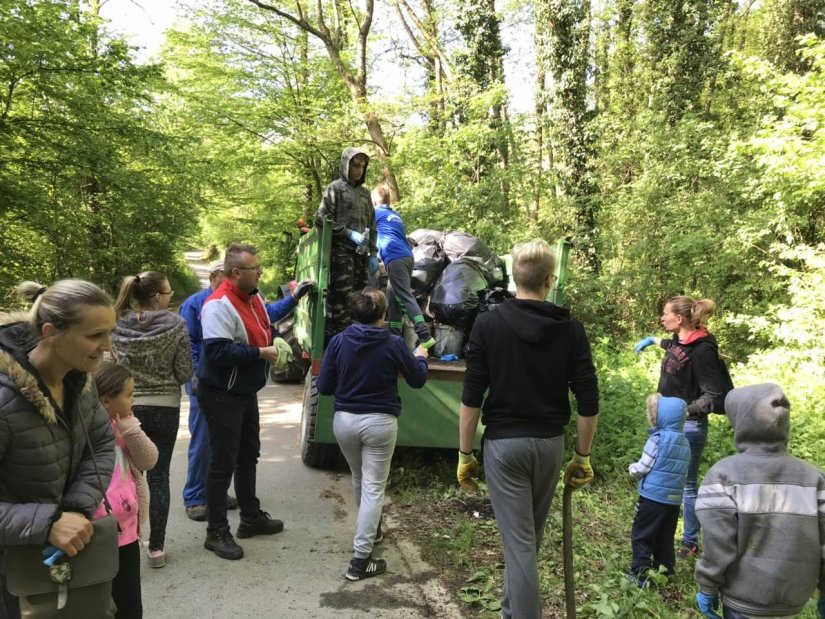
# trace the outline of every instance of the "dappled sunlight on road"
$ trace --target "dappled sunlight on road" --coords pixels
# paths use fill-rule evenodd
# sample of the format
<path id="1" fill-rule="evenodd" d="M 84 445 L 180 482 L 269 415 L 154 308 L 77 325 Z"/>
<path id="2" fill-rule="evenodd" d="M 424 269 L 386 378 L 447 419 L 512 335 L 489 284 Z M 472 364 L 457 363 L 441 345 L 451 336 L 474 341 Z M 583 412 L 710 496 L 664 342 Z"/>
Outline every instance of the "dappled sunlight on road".
<path id="1" fill-rule="evenodd" d="M 268 384 L 259 394 L 260 426 L 277 425 L 286 429 L 297 429 L 300 423 L 302 408 L 303 387 L 299 385 L 288 385 Z M 181 440 L 188 440 L 190 436 L 188 429 L 189 399 L 182 390 L 179 426 L 177 438 Z"/>

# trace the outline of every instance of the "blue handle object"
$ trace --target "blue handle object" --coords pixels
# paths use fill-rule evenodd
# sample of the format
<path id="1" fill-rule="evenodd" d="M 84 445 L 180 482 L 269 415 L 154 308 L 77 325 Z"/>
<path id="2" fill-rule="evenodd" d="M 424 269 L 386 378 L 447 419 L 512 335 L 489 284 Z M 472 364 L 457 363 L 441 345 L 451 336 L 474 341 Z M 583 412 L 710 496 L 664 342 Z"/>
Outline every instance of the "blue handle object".
<path id="1" fill-rule="evenodd" d="M 458 356 L 454 354 L 446 354 L 440 357 L 441 362 L 442 361 L 447 362 L 457 361 L 458 360 Z"/>
<path id="2" fill-rule="evenodd" d="M 374 274 L 378 271 L 379 267 L 379 262 L 377 256 L 371 255 L 369 258 L 369 271 L 370 275 Z"/>
<path id="3" fill-rule="evenodd" d="M 655 344 L 655 337 L 651 336 L 643 339 L 636 343 L 633 351 L 637 354 L 641 353 L 644 349 L 651 345 Z"/>
<path id="4" fill-rule="evenodd" d="M 696 595 L 696 600 L 700 610 L 707 619 L 723 619 L 716 611 L 719 606 L 719 595 L 709 595 L 699 591 Z"/>
<path id="5" fill-rule="evenodd" d="M 42 549 L 42 554 L 44 558 L 43 564 L 50 567 L 61 558 L 67 554 L 62 550 L 51 544 L 49 544 Z"/>
<path id="6" fill-rule="evenodd" d="M 820 594 L 817 605 L 818 615 L 819 613 L 819 619 L 825 619 L 825 594 L 821 593 Z"/>

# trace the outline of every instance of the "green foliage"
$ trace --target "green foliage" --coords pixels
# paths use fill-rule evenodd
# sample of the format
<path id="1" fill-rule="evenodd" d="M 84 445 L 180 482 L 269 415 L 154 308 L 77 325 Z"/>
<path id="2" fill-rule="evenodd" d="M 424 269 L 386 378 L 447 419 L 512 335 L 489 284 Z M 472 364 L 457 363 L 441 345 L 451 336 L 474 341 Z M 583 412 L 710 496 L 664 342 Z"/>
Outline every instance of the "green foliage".
<path id="1" fill-rule="evenodd" d="M 797 53 L 796 38 L 811 33 L 821 37 L 825 34 L 825 25 L 822 20 L 825 3 L 821 0 L 772 0 L 764 3 L 761 12 L 761 24 L 760 33 L 763 52 L 766 59 L 781 70 L 800 73 L 807 71 L 810 67 L 810 58 Z"/>
<path id="2" fill-rule="evenodd" d="M 233 241 L 249 242 L 257 246 L 267 270 L 262 279 L 261 289 L 270 292 L 293 276 L 299 217 L 312 221 L 325 185 L 337 176 L 341 150 L 352 141 L 354 118 L 346 108 L 347 93 L 328 60 L 291 26 L 276 21 L 249 4 L 238 0 L 227 2 L 217 10 L 196 12 L 189 30 L 169 33 L 164 56 L 175 92 L 163 100 L 166 116 L 190 138 L 201 181 L 201 199 L 204 209 L 198 241 L 204 245 L 215 244 L 221 249 Z"/>
<path id="3" fill-rule="evenodd" d="M 501 611 L 501 603 L 498 595 L 493 588 L 501 577 L 501 575 L 497 573 L 502 571 L 504 567 L 503 563 L 491 566 L 486 566 L 479 569 L 471 576 L 467 580 L 467 585 L 461 588 L 459 592 L 459 599 L 464 602 L 470 604 L 477 604 L 485 610 L 492 611 Z"/>
<path id="4" fill-rule="evenodd" d="M 638 357 L 629 350 L 617 350 L 614 341 L 604 336 L 594 341 L 594 355 L 599 377 L 601 409 L 592 460 L 597 480 L 586 489 L 573 494 L 573 544 L 578 616 L 587 619 L 654 617 L 664 619 L 696 617 L 693 560 L 677 562 L 675 575 L 653 574 L 649 587 L 642 590 L 625 578 L 631 558 L 630 532 L 637 499 L 636 484 L 627 473 L 627 465 L 639 459 L 647 434 L 644 398 L 655 390 L 661 356 L 648 352 Z M 494 521 L 478 515 L 471 509 L 450 510 L 457 502 L 453 460 L 447 462 L 441 453 L 429 458 L 423 450 L 406 450 L 394 459 L 393 473 L 407 481 L 391 491 L 394 501 L 416 505 L 413 527 L 426 527 L 431 514 L 449 513 L 446 525 L 434 518 L 437 533 L 426 537 L 430 557 L 461 582 L 458 597 L 484 617 L 496 617 L 503 573 L 499 562 L 500 544 Z M 563 616 L 562 522 L 561 509 L 563 487 L 558 485 L 539 555 L 540 582 L 546 616 Z M 822 386 L 821 379 L 812 390 L 819 392 L 818 403 L 811 406 L 788 390 L 792 405 L 791 452 L 823 467 Z M 700 470 L 700 478 L 714 462 L 735 452 L 731 429 L 725 415 L 711 415 L 709 435 Z M 757 359 L 754 355 L 748 364 L 732 367 L 734 384 L 746 384 L 766 378 L 754 372 L 770 373 L 772 359 Z M 816 618 L 814 598 L 799 617 Z M 408 507 L 393 513 L 404 519 Z M 792 377 L 783 375 L 783 384 L 791 385 Z M 571 450 L 572 436 L 566 437 L 566 444 Z M 801 377 L 799 383 L 808 382 L 809 378 Z"/>
<path id="5" fill-rule="evenodd" d="M 172 272 L 178 269 L 179 239 L 196 224 L 191 208 L 194 185 L 185 164 L 185 146 L 174 134 L 160 132 L 150 104 L 154 94 L 164 87 L 158 67 L 133 65 L 128 47 L 118 39 L 107 38 L 96 16 L 88 12 L 81 3 L 67 0 L 47 0 L 35 3 L 11 0 L 0 5 L 0 119 L 0 251 L 7 258 L 0 272 L 0 288 L 7 290 L 22 278 L 44 281 L 70 276 L 90 278 L 112 289 L 123 275 L 149 268 Z"/>

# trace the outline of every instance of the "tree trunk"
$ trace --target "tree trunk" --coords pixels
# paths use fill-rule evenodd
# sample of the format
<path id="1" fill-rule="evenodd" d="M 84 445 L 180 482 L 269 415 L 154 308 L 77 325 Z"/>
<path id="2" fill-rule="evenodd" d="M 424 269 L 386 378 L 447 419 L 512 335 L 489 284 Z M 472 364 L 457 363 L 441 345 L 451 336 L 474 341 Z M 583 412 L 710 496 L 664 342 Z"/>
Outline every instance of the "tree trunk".
<path id="1" fill-rule="evenodd" d="M 382 126 L 377 117 L 373 113 L 367 112 L 365 119 L 366 125 L 371 138 L 377 147 L 377 155 L 382 167 L 385 182 L 389 187 L 391 195 L 391 199 L 393 203 L 397 202 L 400 197 L 400 193 L 395 175 L 390 164 L 390 150 L 385 138 Z"/>
<path id="2" fill-rule="evenodd" d="M 326 22 L 322 2 L 316 5 L 316 20 L 311 24 L 303 8 L 299 2 L 297 17 L 273 5 L 266 4 L 260 0 L 247 0 L 258 7 L 271 12 L 290 22 L 305 32 L 314 36 L 324 44 L 331 62 L 350 91 L 357 112 L 362 116 L 371 139 L 378 149 L 378 157 L 393 200 L 398 200 L 400 194 L 396 178 L 390 164 L 390 149 L 385 137 L 380 121 L 371 108 L 367 93 L 367 43 L 373 18 L 374 0 L 366 0 L 366 5 L 363 13 L 340 0 L 333 0 L 333 16 L 332 31 Z M 349 39 L 346 33 L 348 19 L 356 21 L 358 35 L 354 50 L 348 50 Z M 355 68 L 348 65 L 344 58 L 349 55 L 356 58 Z"/>

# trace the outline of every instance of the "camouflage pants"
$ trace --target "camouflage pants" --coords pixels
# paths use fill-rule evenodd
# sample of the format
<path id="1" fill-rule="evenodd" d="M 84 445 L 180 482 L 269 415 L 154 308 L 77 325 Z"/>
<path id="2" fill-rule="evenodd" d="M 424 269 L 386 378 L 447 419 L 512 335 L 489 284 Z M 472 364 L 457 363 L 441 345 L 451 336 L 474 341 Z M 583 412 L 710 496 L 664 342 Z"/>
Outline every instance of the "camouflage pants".
<path id="1" fill-rule="evenodd" d="M 332 241 L 331 256 L 326 330 L 329 337 L 343 330 L 353 322 L 350 311 L 348 297 L 353 291 L 360 290 L 368 285 L 369 259 L 369 254 L 357 254 L 349 243 Z"/>

